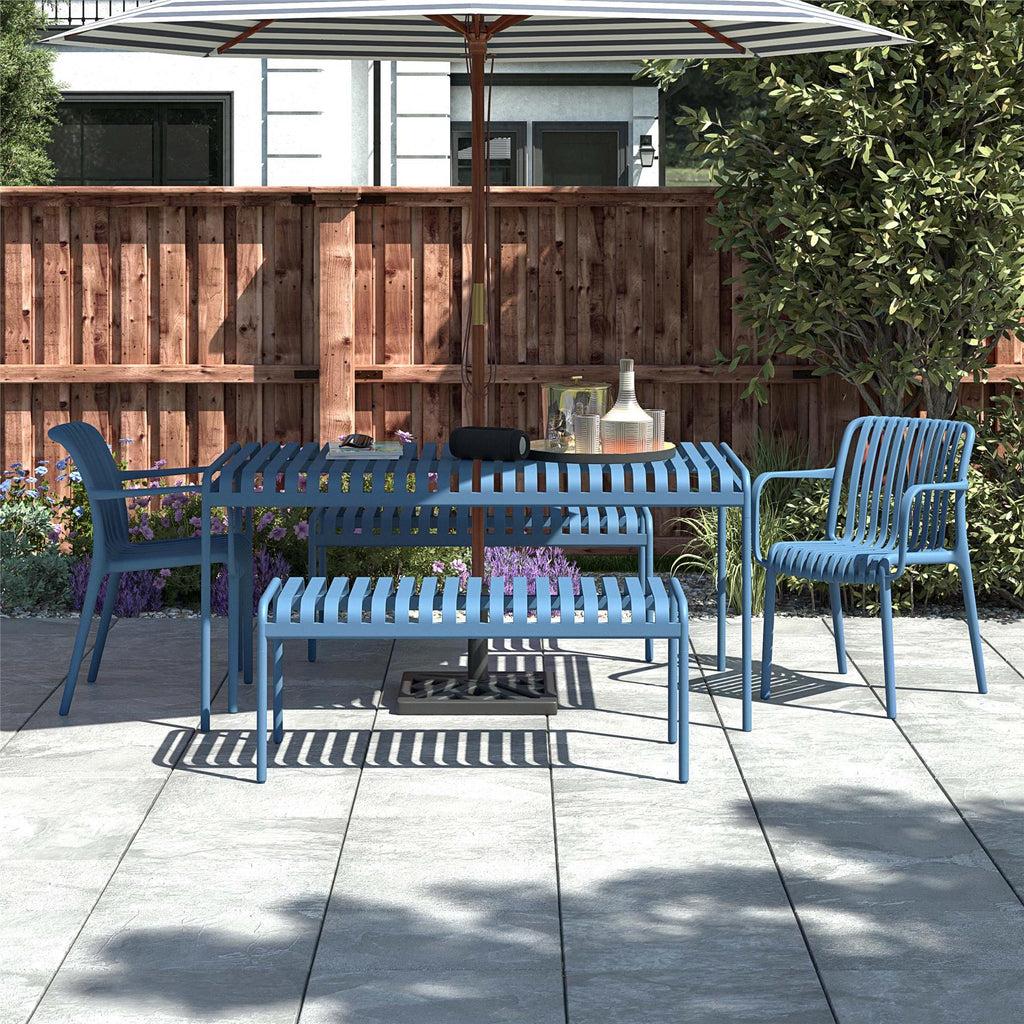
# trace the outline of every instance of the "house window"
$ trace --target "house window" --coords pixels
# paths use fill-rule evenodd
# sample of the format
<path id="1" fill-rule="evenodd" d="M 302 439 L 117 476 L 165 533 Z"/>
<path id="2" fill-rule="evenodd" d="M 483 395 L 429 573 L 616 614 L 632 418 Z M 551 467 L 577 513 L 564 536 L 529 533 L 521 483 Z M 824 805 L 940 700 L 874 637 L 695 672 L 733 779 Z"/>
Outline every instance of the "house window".
<path id="1" fill-rule="evenodd" d="M 55 185 L 167 185 L 196 186 L 229 184 L 229 97 L 149 100 L 151 99 L 69 98 L 58 106 L 59 125 L 54 128 L 49 152 L 56 169 Z"/>
<path id="2" fill-rule="evenodd" d="M 505 123 L 493 122 L 490 127 L 490 184 L 495 186 L 526 185 L 526 123 L 509 122 Z M 471 126 L 467 123 L 454 123 L 452 127 L 452 184 L 467 186 L 471 184 L 472 162 L 472 145 Z"/>
<path id="3" fill-rule="evenodd" d="M 536 122 L 533 126 L 534 183 L 545 185 L 613 186 L 629 184 L 626 152 L 629 126 L 624 122 L 564 122 L 546 123 Z"/>

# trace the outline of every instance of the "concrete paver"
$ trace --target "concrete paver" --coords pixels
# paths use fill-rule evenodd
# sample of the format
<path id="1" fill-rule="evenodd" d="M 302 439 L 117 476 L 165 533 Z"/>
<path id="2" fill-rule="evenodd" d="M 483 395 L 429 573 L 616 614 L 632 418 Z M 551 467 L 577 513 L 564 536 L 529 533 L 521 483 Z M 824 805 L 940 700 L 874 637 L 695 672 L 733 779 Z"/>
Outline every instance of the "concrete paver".
<path id="1" fill-rule="evenodd" d="M 240 684 L 240 715 L 228 715 L 223 684 L 215 695 L 212 731 L 197 734 L 197 622 L 122 620 L 112 630 L 99 683 L 80 682 L 70 717 L 56 715 L 74 620 L 2 623 L 0 797 L 3 801 L 0 1024 L 212 1021 L 415 1024 L 657 1024 L 663 1022 L 1011 1022 L 1024 998 L 1024 784 L 1024 622 L 984 622 L 990 694 L 976 694 L 963 622 L 912 618 L 895 624 L 900 722 L 884 718 L 877 620 L 848 619 L 849 675 L 837 675 L 828 617 L 778 621 L 772 701 L 755 703 L 753 733 L 739 731 L 739 624 L 730 623 L 728 669 L 715 672 L 713 621 L 693 620 L 691 783 L 675 783 L 676 751 L 666 740 L 665 644 L 648 666 L 636 644 L 611 640 L 496 651 L 494 664 L 547 665 L 556 673 L 561 705 L 557 716 L 408 717 L 394 714 L 398 679 L 404 668 L 457 665 L 465 655 L 459 644 L 324 644 L 314 665 L 300 643 L 286 647 L 285 742 L 271 746 L 267 785 L 254 782 L 253 689 Z M 215 623 L 215 680 L 223 678 L 224 623 Z"/>

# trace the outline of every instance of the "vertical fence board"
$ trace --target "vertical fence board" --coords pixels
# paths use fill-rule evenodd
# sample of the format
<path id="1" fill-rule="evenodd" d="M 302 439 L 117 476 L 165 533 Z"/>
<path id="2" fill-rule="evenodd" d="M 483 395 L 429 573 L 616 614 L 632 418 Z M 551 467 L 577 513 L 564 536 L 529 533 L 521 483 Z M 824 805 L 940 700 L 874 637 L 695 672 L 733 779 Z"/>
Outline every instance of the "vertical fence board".
<path id="1" fill-rule="evenodd" d="M 179 365 L 186 362 L 187 350 L 186 332 L 188 316 L 185 224 L 185 210 L 177 205 L 160 209 L 159 226 L 159 301 L 157 331 L 159 342 L 159 362 L 163 365 Z M 149 454 L 153 461 L 162 458 L 173 466 L 186 465 L 188 460 L 188 447 L 186 433 L 186 388 L 182 383 L 158 384 L 159 415 L 149 428 L 154 447 Z"/>
<path id="2" fill-rule="evenodd" d="M 199 207 L 196 212 L 196 248 L 195 261 L 198 269 L 193 299 L 196 305 L 197 355 L 199 363 L 209 365 L 223 365 L 225 361 L 227 310 L 227 295 L 224 210 L 217 207 Z M 224 386 L 216 384 L 199 384 L 196 390 L 196 441 L 193 456 L 198 464 L 207 465 L 226 447 Z"/>
<path id="3" fill-rule="evenodd" d="M 34 361 L 34 340 L 37 332 L 38 310 L 35 299 L 32 233 L 32 210 L 26 207 L 2 210 L 4 246 L 3 261 L 4 337 L 3 359 L 6 364 L 30 363 Z M 31 386 L 20 385 L 3 385 L 3 433 L 4 469 L 14 462 L 27 464 L 35 458 L 32 413 Z"/>
<path id="4" fill-rule="evenodd" d="M 43 208 L 43 361 L 48 365 L 66 365 L 73 362 L 73 264 L 70 209 L 65 208 Z M 33 413 L 36 428 L 35 443 L 36 457 L 48 459 L 51 465 L 63 455 L 63 450 L 49 440 L 46 433 L 51 427 L 69 418 L 71 409 L 71 390 L 68 384 L 44 384 L 33 389 Z"/>
<path id="5" fill-rule="evenodd" d="M 241 207 L 236 212 L 236 319 L 235 362 L 239 364 L 260 364 L 262 355 L 263 293 L 264 286 L 263 209 Z M 262 387 L 255 385 L 235 385 L 235 439 L 242 443 L 261 440 L 263 435 Z"/>
<path id="6" fill-rule="evenodd" d="M 322 212 L 319 243 L 318 276 L 320 284 L 321 342 L 320 349 L 320 438 L 328 440 L 353 431 L 355 389 L 354 380 L 353 343 L 353 253 L 355 212 L 351 209 L 327 207 Z"/>

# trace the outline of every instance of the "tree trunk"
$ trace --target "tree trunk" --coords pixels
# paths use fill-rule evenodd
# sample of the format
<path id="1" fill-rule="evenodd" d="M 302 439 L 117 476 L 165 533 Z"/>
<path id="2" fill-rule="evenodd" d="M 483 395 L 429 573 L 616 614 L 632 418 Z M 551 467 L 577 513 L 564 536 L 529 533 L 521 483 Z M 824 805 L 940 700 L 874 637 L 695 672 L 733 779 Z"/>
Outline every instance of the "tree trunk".
<path id="1" fill-rule="evenodd" d="M 942 419 L 952 419 L 959 399 L 959 387 L 955 385 L 950 392 L 941 384 L 934 384 L 925 379 L 923 383 L 923 390 L 927 415 L 931 418 Z"/>

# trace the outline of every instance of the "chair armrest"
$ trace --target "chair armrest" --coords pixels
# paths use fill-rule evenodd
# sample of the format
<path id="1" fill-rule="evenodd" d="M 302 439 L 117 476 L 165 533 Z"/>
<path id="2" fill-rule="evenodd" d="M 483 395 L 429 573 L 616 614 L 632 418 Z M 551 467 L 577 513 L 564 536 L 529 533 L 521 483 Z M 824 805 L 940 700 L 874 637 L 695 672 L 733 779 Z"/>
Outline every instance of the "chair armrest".
<path id="1" fill-rule="evenodd" d="M 969 483 L 965 480 L 947 482 L 911 485 L 902 493 L 898 517 L 899 553 L 898 563 L 893 576 L 894 579 L 902 574 L 905 569 L 908 552 L 909 534 L 909 522 L 914 503 L 918 496 L 927 492 L 950 493 L 961 493 L 967 491 Z"/>
<path id="2" fill-rule="evenodd" d="M 180 475 L 194 475 L 204 473 L 208 467 L 204 466 L 193 466 L 195 467 L 167 468 L 144 470 L 130 470 L 120 471 L 118 475 L 121 480 L 128 480 L 148 478 L 156 478 Z"/>
<path id="3" fill-rule="evenodd" d="M 797 480 L 812 479 L 826 480 L 833 478 L 835 471 L 834 467 L 814 470 L 779 471 L 760 473 L 754 481 L 751 500 L 753 509 L 752 544 L 754 556 L 758 563 L 766 567 L 766 561 L 761 551 L 760 536 L 760 495 L 765 485 L 772 480 L 781 479 Z"/>

